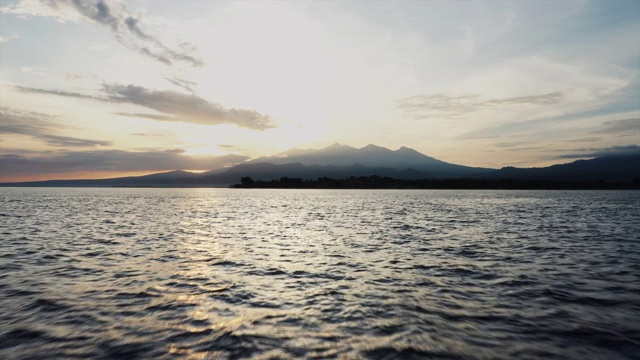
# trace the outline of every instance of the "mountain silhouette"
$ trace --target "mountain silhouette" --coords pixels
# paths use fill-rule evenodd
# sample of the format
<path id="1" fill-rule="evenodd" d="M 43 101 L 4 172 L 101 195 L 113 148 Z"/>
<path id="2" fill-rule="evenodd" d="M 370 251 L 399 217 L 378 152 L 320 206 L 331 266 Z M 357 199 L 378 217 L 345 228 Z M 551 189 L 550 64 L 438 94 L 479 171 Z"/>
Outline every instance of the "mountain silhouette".
<path id="1" fill-rule="evenodd" d="M 395 151 L 371 144 L 359 149 L 337 143 L 323 149 L 315 150 L 292 149 L 269 157 L 260 157 L 248 163 L 269 163 L 276 164 L 299 163 L 305 165 L 326 165 L 349 166 L 355 164 L 359 164 L 370 167 L 392 168 L 396 170 L 413 169 L 434 177 L 456 176 L 484 173 L 495 169 L 469 167 L 448 163 L 428 156 L 404 146 Z"/>
<path id="2" fill-rule="evenodd" d="M 548 167 L 538 168 L 524 168 L 506 167 L 499 170 L 472 177 L 490 179 L 511 179 L 542 180 L 565 181 L 619 181 L 630 182 L 640 178 L 640 155 L 619 155 L 615 156 L 598 157 L 590 160 L 578 160 L 571 163 L 554 165 Z"/>
<path id="3" fill-rule="evenodd" d="M 193 173 L 179 170 L 142 176 L 87 180 L 58 180 L 12 183 L 0 183 L 3 186 L 48 186 L 119 187 L 222 187 L 238 183 L 244 177 L 266 181 L 285 177 L 313 180 L 323 177 L 337 179 L 353 177 L 374 176 L 402 179 L 471 179 L 502 180 L 506 179 L 521 180 L 579 182 L 640 182 L 640 155 L 608 156 L 539 168 L 524 168 L 506 167 L 498 170 L 463 166 L 444 162 L 425 155 L 406 147 L 402 147 L 395 151 L 374 145 L 368 145 L 360 149 L 340 144 L 335 144 L 320 150 L 293 149 L 270 157 L 262 157 L 233 167 L 213 170 L 201 173 Z"/>

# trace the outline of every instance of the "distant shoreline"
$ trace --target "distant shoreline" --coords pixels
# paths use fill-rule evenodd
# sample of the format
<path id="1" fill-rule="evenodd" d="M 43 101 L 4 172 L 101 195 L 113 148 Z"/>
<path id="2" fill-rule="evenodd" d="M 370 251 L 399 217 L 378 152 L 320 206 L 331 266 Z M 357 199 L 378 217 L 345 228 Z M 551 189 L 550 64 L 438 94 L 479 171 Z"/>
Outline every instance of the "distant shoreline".
<path id="1" fill-rule="evenodd" d="M 640 181 L 628 182 L 582 181 L 534 180 L 504 179 L 472 179 L 468 178 L 454 179 L 399 179 L 388 177 L 369 176 L 365 177 L 352 177 L 344 179 L 333 179 L 324 177 L 316 180 L 309 180 L 298 178 L 291 178 L 285 177 L 268 181 L 256 180 L 249 178 L 243 178 L 240 184 L 231 185 L 234 188 L 259 188 L 282 189 L 372 189 L 445 190 L 640 190 Z"/>
<path id="2" fill-rule="evenodd" d="M 574 186 L 553 188 L 531 187 L 532 188 L 518 187 L 509 188 L 489 187 L 482 188 L 478 187 L 459 188 L 453 187 L 429 188 L 393 187 L 336 187 L 332 188 L 326 187 L 252 187 L 230 186 L 40 186 L 18 185 L 4 185 L 0 184 L 0 188 L 56 188 L 60 189 L 65 188 L 70 189 L 74 188 L 79 189 L 226 189 L 237 190 L 250 189 L 273 190 L 414 190 L 418 191 L 425 190 L 462 190 L 466 191 L 487 190 L 493 190 L 516 191 L 522 190 L 545 191 L 601 191 L 605 190 L 616 191 L 640 191 L 640 187 L 634 187 L 630 186 L 624 187 L 578 187 Z"/>
<path id="3" fill-rule="evenodd" d="M 631 182 L 613 181 L 571 181 L 520 179 L 484 179 L 462 178 L 438 179 L 402 179 L 372 175 L 337 179 L 322 177 L 315 180 L 285 177 L 269 180 L 254 180 L 250 177 L 242 177 L 240 183 L 230 185 L 222 184 L 183 183 L 176 181 L 168 183 L 142 184 L 110 183 L 106 180 L 89 181 L 75 180 L 56 180 L 37 182 L 0 183 L 0 187 L 68 188 L 213 188 L 252 189 L 310 189 L 321 190 L 342 189 L 417 190 L 640 190 L 640 178 Z"/>

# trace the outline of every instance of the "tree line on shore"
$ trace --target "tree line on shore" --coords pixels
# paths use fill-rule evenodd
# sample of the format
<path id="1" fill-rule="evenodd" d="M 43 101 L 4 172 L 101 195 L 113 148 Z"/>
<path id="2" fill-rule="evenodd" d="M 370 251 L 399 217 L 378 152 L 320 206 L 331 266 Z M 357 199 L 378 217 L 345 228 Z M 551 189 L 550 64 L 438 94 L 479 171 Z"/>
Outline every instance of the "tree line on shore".
<path id="1" fill-rule="evenodd" d="M 640 189 L 640 179 L 636 179 L 632 182 L 588 181 L 531 180 L 507 179 L 483 179 L 461 178 L 439 179 L 400 179 L 373 175 L 369 176 L 350 177 L 342 179 L 337 179 L 322 177 L 313 180 L 298 178 L 283 177 L 266 181 L 262 180 L 255 180 L 250 177 L 242 177 L 239 184 L 232 185 L 233 188 L 284 188 L 307 189 L 471 189 L 479 189 L 532 190 L 536 189 L 545 190 L 563 190 L 600 189 L 604 190 L 611 189 Z"/>

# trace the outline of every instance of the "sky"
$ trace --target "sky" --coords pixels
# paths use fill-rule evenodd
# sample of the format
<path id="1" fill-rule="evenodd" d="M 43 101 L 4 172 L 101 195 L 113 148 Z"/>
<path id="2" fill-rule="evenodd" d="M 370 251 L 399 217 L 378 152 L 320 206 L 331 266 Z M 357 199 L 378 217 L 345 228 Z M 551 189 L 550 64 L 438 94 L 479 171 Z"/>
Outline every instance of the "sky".
<path id="1" fill-rule="evenodd" d="M 394 149 L 406 146 L 449 163 L 496 168 L 544 166 L 604 155 L 640 152 L 640 1 L 634 1 L 309 1 L 214 1 L 0 0 L 0 181 L 114 177 L 180 169 L 199 171 L 216 169 L 295 148 L 324 148 L 336 142 L 360 148 L 370 143 Z"/>

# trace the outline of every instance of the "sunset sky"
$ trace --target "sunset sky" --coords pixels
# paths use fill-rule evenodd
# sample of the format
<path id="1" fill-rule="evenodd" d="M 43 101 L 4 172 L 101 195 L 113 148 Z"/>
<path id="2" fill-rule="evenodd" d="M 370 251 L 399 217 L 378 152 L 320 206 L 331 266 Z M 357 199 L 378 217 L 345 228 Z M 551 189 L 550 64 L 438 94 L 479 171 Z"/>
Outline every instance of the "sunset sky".
<path id="1" fill-rule="evenodd" d="M 265 2 L 178 1 L 0 0 L 0 181 L 109 177 L 177 169 L 210 170 L 294 148 L 322 148 L 338 142 L 359 148 L 371 143 L 393 149 L 406 146 L 447 162 L 482 167 L 543 166 L 613 153 L 640 152 L 640 1 L 457 1 L 371 2 L 367 1 Z"/>

